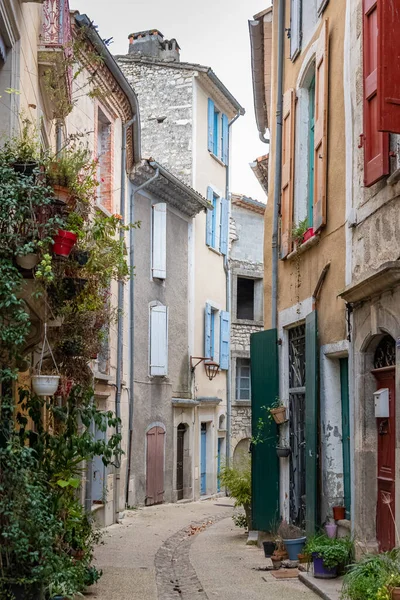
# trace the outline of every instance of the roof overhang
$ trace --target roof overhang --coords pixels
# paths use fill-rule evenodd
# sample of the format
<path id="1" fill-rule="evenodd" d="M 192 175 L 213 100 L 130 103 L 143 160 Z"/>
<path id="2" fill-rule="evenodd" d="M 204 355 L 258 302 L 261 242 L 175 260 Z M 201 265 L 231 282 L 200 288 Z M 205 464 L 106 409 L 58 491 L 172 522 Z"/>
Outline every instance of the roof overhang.
<path id="1" fill-rule="evenodd" d="M 269 163 L 269 153 L 256 159 L 254 162 L 250 163 L 250 167 L 257 179 L 265 193 L 268 195 L 268 185 Z"/>
<path id="2" fill-rule="evenodd" d="M 147 191 L 168 204 L 188 217 L 193 217 L 203 210 L 212 209 L 212 205 L 200 194 L 192 188 L 186 185 L 161 165 L 151 159 L 146 160 L 142 160 L 133 170 L 130 177 L 133 184 L 137 187 L 147 183 L 146 190 Z M 154 177 L 158 172 L 158 178 Z"/>
<path id="3" fill-rule="evenodd" d="M 267 205 L 251 198 L 241 195 L 235 194 L 231 194 L 231 199 L 232 205 L 241 207 L 252 212 L 255 212 L 262 215 L 264 214 Z"/>
<path id="4" fill-rule="evenodd" d="M 249 28 L 251 52 L 251 62 L 253 89 L 254 105 L 255 115 L 257 127 L 262 141 L 266 141 L 265 135 L 268 128 L 268 118 L 265 97 L 264 66 L 264 26 L 263 19 L 258 20 L 249 20 Z"/>
<path id="5" fill-rule="evenodd" d="M 400 261 L 391 261 L 383 264 L 379 269 L 372 273 L 361 281 L 346 287 L 339 295 L 342 298 L 349 303 L 357 303 L 379 295 L 400 285 Z"/>

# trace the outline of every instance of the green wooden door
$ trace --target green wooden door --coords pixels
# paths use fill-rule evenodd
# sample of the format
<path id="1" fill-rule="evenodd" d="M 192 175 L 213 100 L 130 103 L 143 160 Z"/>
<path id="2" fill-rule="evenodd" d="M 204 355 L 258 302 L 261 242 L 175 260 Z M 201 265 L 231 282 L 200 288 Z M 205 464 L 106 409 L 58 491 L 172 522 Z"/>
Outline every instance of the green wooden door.
<path id="1" fill-rule="evenodd" d="M 276 452 L 277 436 L 277 428 L 276 424 L 267 419 L 267 413 L 266 408 L 274 403 L 279 393 L 278 356 L 277 329 L 266 330 L 251 335 L 251 391 L 252 413 L 252 438 L 261 438 L 261 442 L 252 444 L 252 521 L 254 530 L 268 531 L 273 523 L 279 518 L 279 465 Z M 259 424 L 261 418 L 264 424 L 260 430 Z"/>
<path id="2" fill-rule="evenodd" d="M 306 395 L 305 399 L 306 405 L 305 416 L 306 470 L 306 532 L 307 536 L 314 535 L 317 522 L 317 510 L 318 504 L 317 500 L 318 490 L 318 424 L 319 420 L 318 401 L 318 351 L 317 312 L 315 311 L 306 316 Z"/>
<path id="3" fill-rule="evenodd" d="M 351 508 L 351 490 L 350 467 L 350 427 L 349 404 L 349 392 L 348 369 L 348 358 L 340 358 L 341 397 L 342 413 L 342 436 L 343 458 L 344 495 L 344 501 L 346 512 L 346 518 L 350 520 Z"/>

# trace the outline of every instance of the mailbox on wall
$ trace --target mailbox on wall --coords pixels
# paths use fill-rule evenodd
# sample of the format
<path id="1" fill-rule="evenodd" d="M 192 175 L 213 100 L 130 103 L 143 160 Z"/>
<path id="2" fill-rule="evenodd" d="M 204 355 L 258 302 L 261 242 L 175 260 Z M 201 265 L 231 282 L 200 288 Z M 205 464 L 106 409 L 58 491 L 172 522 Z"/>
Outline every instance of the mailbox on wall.
<path id="1" fill-rule="evenodd" d="M 375 418 L 389 418 L 389 388 L 382 388 L 374 392 Z"/>

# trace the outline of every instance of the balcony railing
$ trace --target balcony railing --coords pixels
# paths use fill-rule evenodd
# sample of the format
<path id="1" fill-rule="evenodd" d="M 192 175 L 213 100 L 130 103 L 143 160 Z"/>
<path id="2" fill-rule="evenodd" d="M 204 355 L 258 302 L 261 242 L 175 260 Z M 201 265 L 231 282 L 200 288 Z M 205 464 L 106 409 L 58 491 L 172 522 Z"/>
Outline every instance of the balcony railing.
<path id="1" fill-rule="evenodd" d="M 72 34 L 69 4 L 68 0 L 44 0 L 43 7 L 43 18 L 41 36 L 41 45 L 50 48 L 57 48 L 61 47 L 66 48 L 71 47 L 72 41 Z"/>

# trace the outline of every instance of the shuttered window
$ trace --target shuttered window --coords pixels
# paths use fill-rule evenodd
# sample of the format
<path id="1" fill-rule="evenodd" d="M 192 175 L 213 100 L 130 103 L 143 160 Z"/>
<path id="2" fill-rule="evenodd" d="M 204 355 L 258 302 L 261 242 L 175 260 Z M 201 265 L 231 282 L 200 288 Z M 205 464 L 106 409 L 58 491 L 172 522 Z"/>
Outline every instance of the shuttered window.
<path id="1" fill-rule="evenodd" d="M 389 132 L 400 134 L 400 47 L 399 43 L 400 21 L 400 5 L 398 1 L 390 1 L 380 0 L 378 4 L 378 88 L 379 113 L 378 130 Z"/>
<path id="2" fill-rule="evenodd" d="M 313 224 L 314 232 L 318 231 L 326 224 L 327 196 L 327 144 L 328 122 L 328 73 L 329 59 L 328 50 L 329 38 L 328 19 L 323 24 L 321 32 L 317 43 L 316 54 L 315 95 L 315 116 L 314 139 L 314 193 Z"/>
<path id="3" fill-rule="evenodd" d="M 168 314 L 167 307 L 162 305 L 158 305 L 150 307 L 150 375 L 155 376 L 163 376 L 167 375 L 168 369 Z"/>
<path id="4" fill-rule="evenodd" d="M 166 279 L 166 217 L 167 211 L 165 203 L 160 203 L 153 205 L 152 210 L 152 273 L 154 278 L 162 279 Z"/>
<path id="5" fill-rule="evenodd" d="M 230 337 L 230 316 L 228 312 L 221 311 L 220 316 L 220 368 L 223 370 L 228 370 L 229 366 L 229 359 Z"/>
<path id="6" fill-rule="evenodd" d="M 364 180 L 365 186 L 369 187 L 389 173 L 389 138 L 387 133 L 378 132 L 379 112 L 378 85 L 378 5 L 377 0 L 363 0 L 363 31 L 364 35 L 363 46 L 364 92 Z"/>
<path id="7" fill-rule="evenodd" d="M 220 252 L 225 255 L 227 254 L 228 244 L 229 215 L 229 204 L 226 198 L 221 198 L 221 227 L 220 232 L 221 230 L 220 245 Z"/>
<path id="8" fill-rule="evenodd" d="M 214 120 L 215 106 L 213 101 L 209 98 L 208 101 L 208 150 L 211 152 L 215 151 L 214 150 Z"/>
<path id="9" fill-rule="evenodd" d="M 229 202 L 224 198 L 218 197 L 210 186 L 207 188 L 207 199 L 213 207 L 213 209 L 208 209 L 206 219 L 206 244 L 225 255 L 227 254 L 228 246 L 229 224 Z"/>
<path id="10" fill-rule="evenodd" d="M 285 258 L 291 252 L 291 234 L 293 218 L 293 192 L 294 170 L 294 91 L 290 89 L 284 94 L 283 101 L 283 120 L 282 143 L 282 176 L 281 199 L 281 258 Z"/>
<path id="11" fill-rule="evenodd" d="M 301 0 L 291 0 L 290 27 L 290 57 L 293 61 L 297 57 L 300 51 L 301 47 Z"/>
<path id="12" fill-rule="evenodd" d="M 221 155 L 221 159 L 226 166 L 229 160 L 229 138 L 228 117 L 224 114 L 222 114 L 222 138 Z"/>

